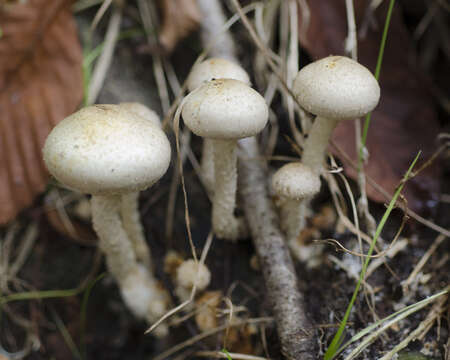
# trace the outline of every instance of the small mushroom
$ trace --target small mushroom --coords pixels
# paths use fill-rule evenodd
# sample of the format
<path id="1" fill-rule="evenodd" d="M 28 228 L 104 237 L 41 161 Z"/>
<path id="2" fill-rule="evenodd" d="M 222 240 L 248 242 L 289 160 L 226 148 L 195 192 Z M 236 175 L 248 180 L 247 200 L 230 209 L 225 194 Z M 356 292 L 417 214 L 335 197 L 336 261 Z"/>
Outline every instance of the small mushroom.
<path id="1" fill-rule="evenodd" d="M 192 69 L 187 80 L 187 85 L 190 92 L 194 90 L 205 82 L 215 79 L 223 79 L 223 78 L 239 80 L 250 86 L 250 79 L 246 71 L 239 65 L 229 60 L 221 58 L 210 58 L 195 65 Z"/>
<path id="2" fill-rule="evenodd" d="M 124 229 L 120 214 L 123 194 L 144 190 L 154 184 L 167 170 L 170 160 L 170 145 L 166 136 L 162 130 L 151 122 L 117 105 L 95 105 L 82 109 L 63 120 L 52 130 L 47 139 L 43 151 L 45 164 L 52 175 L 62 184 L 71 189 L 92 195 L 91 202 L 94 228 L 99 236 L 101 249 L 105 254 L 108 267 L 118 284 L 125 302 L 135 315 L 150 322 L 157 320 L 167 307 L 167 296 L 165 291 L 159 287 L 152 274 L 137 262 L 135 253 L 128 235 Z M 160 334 L 164 332 L 164 328 L 160 328 Z"/>
<path id="3" fill-rule="evenodd" d="M 182 110 L 182 115 L 185 123 L 193 133 L 204 138 L 212 139 L 214 148 L 214 159 L 215 177 L 214 194 L 212 208 L 212 226 L 216 235 L 220 238 L 235 240 L 246 236 L 246 227 L 242 218 L 237 218 L 234 214 L 236 200 L 237 178 L 237 140 L 243 138 L 257 135 L 265 126 L 268 119 L 268 107 L 263 97 L 253 89 L 241 81 L 229 79 L 220 79 L 207 82 L 188 95 Z"/>
<path id="4" fill-rule="evenodd" d="M 205 82 L 215 79 L 221 79 L 225 78 L 239 80 L 249 85 L 250 85 L 250 80 L 246 71 L 239 65 L 229 60 L 220 58 L 211 58 L 195 65 L 192 69 L 187 80 L 188 90 L 191 92 L 201 85 Z M 214 167 L 213 158 L 214 158 L 212 141 L 206 138 L 203 143 L 201 166 L 201 171 L 204 184 L 209 193 L 213 195 L 214 189 Z"/>
<path id="5" fill-rule="evenodd" d="M 211 274 L 208 268 L 203 264 L 199 262 L 194 261 L 192 258 L 181 263 L 181 265 L 177 268 L 176 273 L 175 282 L 176 284 L 175 293 L 181 301 L 185 301 L 189 299 L 194 283 L 196 286 L 196 291 L 203 291 L 209 285 L 211 278 Z"/>
<path id="6" fill-rule="evenodd" d="M 297 240 L 300 230 L 304 227 L 305 217 L 305 213 L 308 209 L 309 199 L 319 192 L 321 184 L 319 176 L 315 173 L 307 166 L 299 162 L 295 162 L 284 165 L 274 175 L 272 179 L 272 187 L 279 198 L 279 205 L 281 209 L 281 215 L 280 217 L 282 230 L 286 233 L 291 250 L 298 259 L 304 260 L 303 247 L 299 244 Z"/>
<path id="7" fill-rule="evenodd" d="M 339 56 L 330 56 L 309 64 L 300 70 L 294 81 L 293 90 L 301 106 L 311 113 L 317 116 L 305 143 L 302 158 L 302 163 L 308 166 L 316 173 L 320 173 L 331 133 L 340 121 L 358 118 L 367 114 L 377 106 L 380 95 L 380 89 L 377 81 L 368 69 L 350 58 Z"/>

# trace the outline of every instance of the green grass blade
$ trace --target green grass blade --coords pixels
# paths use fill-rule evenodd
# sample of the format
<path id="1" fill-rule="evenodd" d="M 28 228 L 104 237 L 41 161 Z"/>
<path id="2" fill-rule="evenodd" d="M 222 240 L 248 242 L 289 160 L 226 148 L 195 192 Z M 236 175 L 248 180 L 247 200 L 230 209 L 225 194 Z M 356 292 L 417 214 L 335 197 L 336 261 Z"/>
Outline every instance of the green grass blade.
<path id="1" fill-rule="evenodd" d="M 89 86 L 91 78 L 93 63 L 102 52 L 104 47 L 104 43 L 103 42 L 95 47 L 94 49 L 91 49 L 90 41 L 89 40 L 83 52 L 84 53 L 83 58 L 82 68 L 83 76 L 83 92 L 84 90 L 83 106 L 87 106 L 87 95 L 89 91 Z M 121 32 L 118 37 L 117 41 L 144 35 L 145 34 L 142 29 L 138 29 L 134 28 Z"/>
<path id="2" fill-rule="evenodd" d="M 389 315 L 384 318 L 379 320 L 360 331 L 356 334 L 347 342 L 341 347 L 339 349 L 337 353 L 339 353 L 351 344 L 362 338 L 372 332 L 377 328 L 387 325 L 388 327 L 395 323 L 420 310 L 432 302 L 439 297 L 445 295 L 450 291 L 447 289 L 437 293 L 418 302 L 407 306 L 401 309 L 394 313 Z"/>
<path id="3" fill-rule="evenodd" d="M 379 80 L 386 42 L 389 28 L 392 14 L 394 5 L 395 5 L 395 0 L 390 0 L 389 6 L 385 22 L 381 41 L 378 55 L 376 67 L 374 75 L 377 80 Z M 358 165 L 359 171 L 362 167 L 364 150 L 366 145 L 367 137 L 372 113 L 368 113 L 365 119 L 361 141 L 361 147 L 359 150 Z"/>
<path id="4" fill-rule="evenodd" d="M 10 302 L 28 300 L 36 300 L 52 298 L 56 298 L 71 297 L 79 294 L 84 290 L 80 288 L 75 289 L 61 290 L 55 290 L 35 291 L 16 293 L 0 297 L 0 306 Z"/>
<path id="5" fill-rule="evenodd" d="M 225 354 L 227 358 L 227 360 L 233 360 L 229 352 L 224 348 L 220 351 Z"/>
<path id="6" fill-rule="evenodd" d="M 74 358 L 78 360 L 82 360 L 81 354 L 67 328 L 61 319 L 58 315 L 53 309 L 52 312 L 52 317 L 66 344 L 72 353 L 73 357 Z"/>
<path id="7" fill-rule="evenodd" d="M 76 296 L 84 291 L 86 287 L 78 287 L 78 288 L 63 290 L 49 290 L 37 291 L 21 292 L 7 295 L 0 298 L 0 306 L 10 302 L 30 300 L 37 300 L 53 298 L 60 298 Z M 93 281 L 94 283 L 101 279 L 105 274 L 102 274 Z"/>
<path id="8" fill-rule="evenodd" d="M 88 284 L 84 293 L 81 306 L 80 317 L 80 345 L 84 360 L 86 357 L 86 346 L 85 339 L 86 327 L 86 323 L 87 307 L 90 295 L 94 286 L 101 280 L 105 277 L 106 273 L 101 273 L 98 277 L 94 279 Z"/>
<path id="9" fill-rule="evenodd" d="M 410 166 L 396 190 L 394 195 L 390 202 L 388 207 L 383 216 L 377 228 L 365 260 L 355 289 L 345 314 L 341 322 L 338 330 L 326 352 L 324 358 L 326 360 L 330 360 L 334 358 L 340 345 L 343 341 L 342 336 L 351 311 L 367 269 L 373 250 L 386 222 L 389 217 L 402 190 L 406 181 L 409 179 L 411 172 L 417 161 L 421 153 L 420 150 Z"/>

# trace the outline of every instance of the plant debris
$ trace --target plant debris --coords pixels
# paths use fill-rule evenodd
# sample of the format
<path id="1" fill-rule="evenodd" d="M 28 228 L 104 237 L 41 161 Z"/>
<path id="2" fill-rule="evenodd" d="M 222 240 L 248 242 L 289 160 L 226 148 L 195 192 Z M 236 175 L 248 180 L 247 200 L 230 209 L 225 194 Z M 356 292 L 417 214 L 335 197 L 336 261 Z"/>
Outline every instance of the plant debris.
<path id="1" fill-rule="evenodd" d="M 162 12 L 162 19 L 161 30 L 159 36 L 159 42 L 163 49 L 167 53 L 171 53 L 179 41 L 183 39 L 199 26 L 201 15 L 196 0 L 163 0 L 159 1 Z"/>

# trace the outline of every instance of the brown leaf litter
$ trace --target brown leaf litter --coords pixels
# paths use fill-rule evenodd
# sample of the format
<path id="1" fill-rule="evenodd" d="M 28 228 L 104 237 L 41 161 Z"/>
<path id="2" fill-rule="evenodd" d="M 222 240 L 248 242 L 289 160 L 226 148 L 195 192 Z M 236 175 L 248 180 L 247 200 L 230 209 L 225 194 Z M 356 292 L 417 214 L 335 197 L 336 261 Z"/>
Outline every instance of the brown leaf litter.
<path id="1" fill-rule="evenodd" d="M 82 81 L 82 54 L 71 10 L 72 1 L 64 0 L 30 0 L 25 3 L 0 4 L 0 21 L 2 33 L 0 40 L 0 217 L 0 224 L 4 224 L 14 218 L 18 212 L 31 204 L 35 196 L 43 191 L 47 183 L 48 176 L 42 161 L 41 150 L 48 133 L 56 123 L 75 110 L 81 101 L 83 88 Z"/>
<path id="2" fill-rule="evenodd" d="M 178 42 L 184 38 L 197 28 L 201 19 L 201 15 L 196 0 L 163 0 L 159 2 L 162 14 L 162 19 L 161 30 L 159 36 L 159 42 L 165 52 L 170 53 L 174 49 Z"/>

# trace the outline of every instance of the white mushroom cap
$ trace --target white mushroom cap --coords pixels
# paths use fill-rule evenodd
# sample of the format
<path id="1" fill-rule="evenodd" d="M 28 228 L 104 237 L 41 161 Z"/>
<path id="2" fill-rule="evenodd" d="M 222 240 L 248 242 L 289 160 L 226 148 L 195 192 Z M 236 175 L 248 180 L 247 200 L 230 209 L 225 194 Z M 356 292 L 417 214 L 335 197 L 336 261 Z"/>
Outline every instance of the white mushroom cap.
<path id="1" fill-rule="evenodd" d="M 184 287 L 182 288 L 190 289 L 192 288 L 196 279 L 197 279 L 197 289 L 202 290 L 206 288 L 210 283 L 211 275 L 209 269 L 205 265 L 200 263 L 196 263 L 192 258 L 183 262 L 178 268 L 176 274 L 176 281 L 178 285 Z"/>
<path id="2" fill-rule="evenodd" d="M 117 105 L 95 105 L 82 109 L 63 120 L 53 129 L 47 139 L 43 150 L 44 160 L 49 171 L 58 181 L 72 189 L 95 195 L 119 194 L 146 189 L 160 178 L 167 170 L 170 160 L 170 143 L 162 130 L 151 122 Z"/>
<path id="3" fill-rule="evenodd" d="M 207 138 L 228 140 L 237 139 L 253 136 L 260 132 L 265 126 L 268 120 L 268 107 L 263 97 L 256 91 L 241 81 L 229 79 L 218 79 L 207 82 L 202 85 L 194 92 L 190 94 L 183 107 L 182 114 L 185 123 L 196 135 Z"/>
<path id="4" fill-rule="evenodd" d="M 160 127 L 161 125 L 160 119 L 156 112 L 152 110 L 146 106 L 140 103 L 136 102 L 126 102 L 124 103 L 120 103 L 119 105 L 146 119 L 151 122 L 155 125 Z"/>
<path id="5" fill-rule="evenodd" d="M 340 56 L 330 56 L 317 61 L 310 64 L 301 69 L 294 81 L 293 90 L 302 107 L 313 114 L 330 119 L 340 120 L 357 118 L 365 115 L 374 109 L 378 103 L 380 95 L 380 89 L 377 81 L 371 72 L 365 67 L 349 58 Z"/>
<path id="6" fill-rule="evenodd" d="M 250 80 L 246 71 L 240 66 L 232 61 L 221 58 L 211 58 L 197 64 L 193 67 L 187 80 L 187 84 L 189 91 L 192 91 L 201 85 L 206 81 L 225 78 L 239 80 L 250 86 Z"/>
<path id="7" fill-rule="evenodd" d="M 319 192 L 321 184 L 319 176 L 308 167 L 299 162 L 292 162 L 281 167 L 274 175 L 272 179 L 272 186 L 277 195 L 292 199 L 302 199 L 313 195 Z"/>

